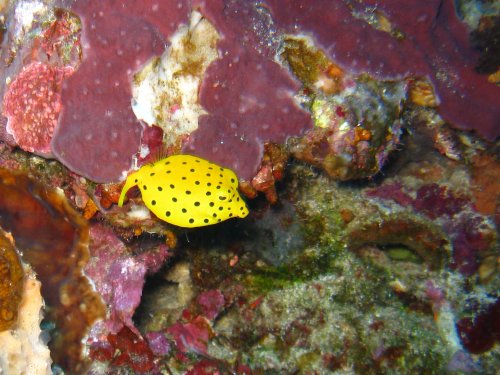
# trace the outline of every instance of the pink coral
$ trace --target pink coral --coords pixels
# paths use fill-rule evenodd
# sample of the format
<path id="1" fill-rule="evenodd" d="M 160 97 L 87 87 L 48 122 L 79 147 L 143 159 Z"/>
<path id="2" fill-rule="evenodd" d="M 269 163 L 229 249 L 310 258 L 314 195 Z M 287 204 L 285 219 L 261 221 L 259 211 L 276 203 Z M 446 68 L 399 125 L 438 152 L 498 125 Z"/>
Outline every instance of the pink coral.
<path id="1" fill-rule="evenodd" d="M 131 256 L 126 246 L 119 240 L 111 229 L 101 225 L 93 225 L 90 230 L 90 260 L 85 269 L 85 273 L 94 283 L 103 300 L 107 303 L 109 311 L 109 319 L 105 322 L 106 328 L 97 327 L 96 331 L 102 329 L 114 333 L 118 332 L 125 325 L 138 335 L 138 332 L 133 324 L 132 317 L 141 300 L 142 290 L 147 272 L 156 272 L 168 255 L 168 249 L 163 245 L 158 249 L 149 251 L 135 257 Z"/>
<path id="2" fill-rule="evenodd" d="M 207 318 L 211 320 L 215 318 L 220 312 L 224 306 L 224 295 L 218 290 L 210 290 L 202 293 L 198 296 L 197 300 L 198 304 L 202 307 L 203 313 Z"/>
<path id="3" fill-rule="evenodd" d="M 62 93 L 63 105 L 60 121 L 52 142 L 52 149 L 57 158 L 72 170 L 97 182 L 109 182 L 119 180 L 123 171 L 130 170 L 133 155 L 139 151 L 142 128 L 131 109 L 131 82 L 132 74 L 151 58 L 159 55 L 164 51 L 167 39 L 181 23 L 186 21 L 189 10 L 185 2 L 180 0 L 159 1 L 144 1 L 122 0 L 102 2 L 97 0 L 75 1 L 70 8 L 82 18 L 83 25 L 82 29 L 83 61 L 77 72 L 65 82 Z"/>
<path id="4" fill-rule="evenodd" d="M 3 115 L 8 117 L 7 130 L 14 138 L 17 144 L 25 150 L 43 155 L 51 155 L 50 142 L 56 126 L 61 108 L 61 89 L 63 79 L 71 75 L 74 69 L 70 67 L 57 67 L 38 62 L 33 62 L 25 67 L 9 86 L 4 98 L 3 107 Z"/>
<path id="5" fill-rule="evenodd" d="M 207 320 L 203 316 L 198 316 L 191 322 L 184 324 L 178 322 L 168 328 L 166 331 L 172 335 L 176 343 L 177 348 L 182 352 L 192 352 L 200 354 L 207 354 L 207 345 L 209 339 L 213 334 Z"/>

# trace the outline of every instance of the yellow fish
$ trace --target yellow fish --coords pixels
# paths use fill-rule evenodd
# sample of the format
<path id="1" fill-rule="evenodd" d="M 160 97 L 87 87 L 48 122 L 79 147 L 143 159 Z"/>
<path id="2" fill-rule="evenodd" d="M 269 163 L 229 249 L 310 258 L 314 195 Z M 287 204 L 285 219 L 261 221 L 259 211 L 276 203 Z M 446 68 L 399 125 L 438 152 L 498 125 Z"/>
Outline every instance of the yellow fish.
<path id="1" fill-rule="evenodd" d="M 234 217 L 245 218 L 249 212 L 244 201 L 238 192 L 238 180 L 236 174 L 231 170 L 192 155 L 174 155 L 143 166 L 139 170 L 129 175 L 123 188 L 117 205 L 122 206 L 126 194 L 129 189 L 137 185 L 141 191 L 143 202 L 157 217 L 171 224 L 183 227 L 197 227 L 215 224 Z"/>

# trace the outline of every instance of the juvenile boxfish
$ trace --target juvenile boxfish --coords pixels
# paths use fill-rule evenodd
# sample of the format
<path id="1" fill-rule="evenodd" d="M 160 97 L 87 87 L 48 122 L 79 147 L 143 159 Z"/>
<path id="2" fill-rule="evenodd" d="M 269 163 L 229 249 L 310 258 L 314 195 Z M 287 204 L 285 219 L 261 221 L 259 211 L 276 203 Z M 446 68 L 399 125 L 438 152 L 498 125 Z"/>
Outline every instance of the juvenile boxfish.
<path id="1" fill-rule="evenodd" d="M 174 155 L 143 166 L 137 171 L 129 175 L 123 188 L 117 205 L 122 206 L 126 194 L 129 189 L 137 185 L 141 192 L 143 202 L 157 217 L 171 224 L 183 227 L 197 227 L 215 224 L 228 219 L 236 217 L 244 218 L 248 215 L 249 211 L 238 191 L 238 180 L 236 175 L 233 171 L 196 156 L 188 155 Z"/>

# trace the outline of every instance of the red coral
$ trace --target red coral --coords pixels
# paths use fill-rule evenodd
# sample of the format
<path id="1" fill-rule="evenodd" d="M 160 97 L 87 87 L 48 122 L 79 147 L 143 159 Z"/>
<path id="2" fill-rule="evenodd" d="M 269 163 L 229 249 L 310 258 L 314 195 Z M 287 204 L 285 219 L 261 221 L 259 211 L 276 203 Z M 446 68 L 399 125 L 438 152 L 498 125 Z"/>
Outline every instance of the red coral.
<path id="1" fill-rule="evenodd" d="M 43 155 L 51 155 L 50 143 L 56 126 L 61 108 L 61 95 L 62 81 L 73 73 L 73 67 L 57 67 L 38 62 L 33 62 L 25 67 L 9 86 L 3 102 L 3 115 L 8 117 L 7 130 L 14 138 L 17 144 L 25 150 Z"/>
<path id="2" fill-rule="evenodd" d="M 200 315 L 190 322 L 185 324 L 178 322 L 168 328 L 166 331 L 172 335 L 176 343 L 177 348 L 182 352 L 186 353 L 188 352 L 192 352 L 200 354 L 207 354 L 207 347 L 208 341 L 213 335 L 212 329 L 205 318 Z"/>
<path id="3" fill-rule="evenodd" d="M 111 365 L 118 366 L 128 366 L 136 372 L 143 373 L 152 370 L 154 367 L 154 356 L 146 341 L 126 327 L 124 327 L 116 334 L 108 334 L 108 341 L 115 350 L 115 354 Z"/>
<path id="4" fill-rule="evenodd" d="M 142 129 L 131 108 L 131 75 L 153 56 L 161 54 L 164 50 L 167 39 L 180 24 L 186 20 L 189 9 L 183 1 L 145 1 L 123 0 L 108 2 L 92 0 L 74 2 L 71 9 L 83 19 L 82 37 L 84 58 L 78 71 L 66 81 L 62 92 L 63 106 L 59 125 L 54 135 L 52 146 L 53 151 L 60 161 L 76 172 L 98 182 L 118 181 L 123 172 L 130 169 L 133 155 L 139 150 Z"/>

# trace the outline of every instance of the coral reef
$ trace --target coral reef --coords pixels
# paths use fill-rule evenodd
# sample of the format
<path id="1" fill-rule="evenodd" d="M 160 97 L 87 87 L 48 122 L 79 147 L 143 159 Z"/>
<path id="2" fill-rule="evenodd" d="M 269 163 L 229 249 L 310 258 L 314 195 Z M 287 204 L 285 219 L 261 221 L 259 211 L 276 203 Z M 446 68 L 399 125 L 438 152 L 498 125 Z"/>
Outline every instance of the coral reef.
<path id="1" fill-rule="evenodd" d="M 297 0 L 292 2 L 227 0 L 177 1 L 17 0 L 7 6 L 0 0 L 0 98 L 0 224 L 7 240 L 0 235 L 0 330 L 0 340 L 21 355 L 0 350 L 0 371 L 49 372 L 79 374 L 331 373 L 496 373 L 500 359 L 498 320 L 500 302 L 498 164 L 498 60 L 488 52 L 496 50 L 498 5 L 482 0 L 377 1 Z M 208 161 L 200 173 L 201 156 L 222 166 L 214 177 Z M 459 17 L 475 30 L 470 41 L 467 28 Z M 226 220 L 237 210 L 244 219 Z M 210 207 L 210 196 L 225 204 Z M 29 324 L 22 320 L 26 309 L 31 310 Z M 46 303 L 40 323 L 41 296 Z"/>
<path id="2" fill-rule="evenodd" d="M 499 88 L 488 82 L 487 78 L 474 71 L 478 54 L 468 42 L 467 28 L 456 16 L 453 1 L 408 1 L 403 4 L 397 1 L 387 1 L 382 4 L 371 0 L 359 2 L 325 1 L 316 1 L 312 4 L 299 0 L 285 8 L 277 0 L 270 0 L 265 3 L 269 8 L 276 26 L 293 35 L 300 33 L 313 35 L 320 47 L 342 68 L 353 73 L 368 73 L 379 78 L 388 79 L 409 76 L 429 77 L 434 85 L 439 99 L 439 113 L 454 126 L 461 129 L 475 130 L 482 136 L 492 140 L 499 136 Z"/>

